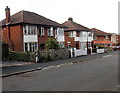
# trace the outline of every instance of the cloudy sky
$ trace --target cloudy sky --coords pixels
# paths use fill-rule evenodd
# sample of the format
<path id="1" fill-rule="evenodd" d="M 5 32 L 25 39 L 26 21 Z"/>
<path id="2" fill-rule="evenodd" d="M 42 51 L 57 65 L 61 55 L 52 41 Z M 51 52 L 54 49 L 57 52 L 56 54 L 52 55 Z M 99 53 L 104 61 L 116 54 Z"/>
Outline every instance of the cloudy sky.
<path id="1" fill-rule="evenodd" d="M 74 21 L 89 28 L 96 28 L 106 32 L 117 33 L 118 33 L 118 4 L 119 0 L 2 0 L 2 1 L 0 4 L 0 9 L 1 13 L 0 16 L 0 20 L 4 19 L 5 17 L 5 7 L 8 6 L 10 7 L 11 11 L 11 15 L 12 15 L 22 10 L 25 10 L 37 13 L 43 16 L 55 21 L 59 23 L 63 23 L 63 22 L 68 20 L 68 17 L 72 17 Z"/>

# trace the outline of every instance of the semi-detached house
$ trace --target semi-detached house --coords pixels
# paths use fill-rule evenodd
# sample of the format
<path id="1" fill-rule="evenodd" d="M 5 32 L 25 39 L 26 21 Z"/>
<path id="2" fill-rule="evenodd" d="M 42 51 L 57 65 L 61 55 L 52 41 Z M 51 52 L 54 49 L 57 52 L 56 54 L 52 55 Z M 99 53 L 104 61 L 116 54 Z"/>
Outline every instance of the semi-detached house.
<path id="1" fill-rule="evenodd" d="M 93 43 L 95 48 L 97 47 L 95 46 L 105 46 L 109 47 L 110 46 L 114 46 L 116 43 L 116 38 L 117 40 L 116 36 L 114 39 L 112 33 L 108 33 L 95 28 L 90 29 L 94 32 L 94 39 Z"/>
<path id="2" fill-rule="evenodd" d="M 21 52 L 30 51 L 34 51 L 40 49 L 44 49 L 45 47 L 46 40 L 49 38 L 56 38 L 58 42 L 61 47 L 64 47 L 64 28 L 66 27 L 56 22 L 42 16 L 33 12 L 25 11 L 23 10 L 11 16 L 10 15 L 10 8 L 7 6 L 5 10 L 6 16 L 7 17 L 3 20 L 2 21 L 2 39 L 5 43 L 9 44 L 9 48 L 14 51 L 23 51 Z"/>
<path id="3" fill-rule="evenodd" d="M 65 47 L 70 48 L 75 50 L 75 56 L 83 55 L 87 55 L 88 53 L 92 53 L 93 39 L 93 32 L 88 28 L 73 21 L 74 20 L 70 17 L 69 19 L 68 17 L 68 21 L 66 21 L 62 24 L 67 27 L 69 28 L 65 28 L 65 33 L 64 31 L 65 39 Z"/>

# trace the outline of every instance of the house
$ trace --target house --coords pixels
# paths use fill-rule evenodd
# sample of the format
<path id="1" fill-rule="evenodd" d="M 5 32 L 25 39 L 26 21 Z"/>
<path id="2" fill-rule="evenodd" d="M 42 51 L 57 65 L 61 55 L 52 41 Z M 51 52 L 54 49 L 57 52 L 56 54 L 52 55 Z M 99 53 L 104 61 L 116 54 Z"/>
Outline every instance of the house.
<path id="1" fill-rule="evenodd" d="M 90 29 L 75 22 L 74 22 L 72 18 L 71 17 L 67 19 L 69 20 L 67 21 L 66 21 L 61 25 L 63 25 L 69 28 L 65 28 L 65 33 L 64 31 L 65 39 L 65 47 L 75 49 L 77 53 L 75 54 L 79 56 L 80 55 L 85 55 L 91 52 L 92 48 L 93 34 Z"/>
<path id="2" fill-rule="evenodd" d="M 114 33 L 111 33 L 111 41 L 114 42 L 117 46 L 118 42 L 118 34 Z"/>
<path id="3" fill-rule="evenodd" d="M 10 16 L 10 8 L 7 6 L 5 10 L 6 16 L 7 17 L 3 20 L 2 21 L 2 28 L 1 32 L 2 36 L 2 41 L 8 44 L 10 49 L 10 50 L 15 51 L 23 51 L 21 52 L 30 51 L 34 51 L 40 49 L 44 49 L 45 47 L 46 40 L 49 38 L 56 38 L 58 42 L 61 47 L 64 47 L 64 28 L 66 27 L 56 22 L 42 16 L 33 12 L 25 11 L 23 10 L 19 12 L 14 14 L 15 15 Z"/>
<path id="4" fill-rule="evenodd" d="M 115 45 L 116 41 L 115 43 L 116 39 L 115 41 L 114 38 L 117 39 L 110 33 L 108 33 L 95 28 L 93 28 L 90 30 L 94 32 L 94 42 L 93 40 L 94 47 L 99 46 L 97 45 L 104 46 L 111 46 Z"/>
<path id="5" fill-rule="evenodd" d="M 118 46 L 119 44 L 120 46 L 120 35 L 117 35 Z"/>

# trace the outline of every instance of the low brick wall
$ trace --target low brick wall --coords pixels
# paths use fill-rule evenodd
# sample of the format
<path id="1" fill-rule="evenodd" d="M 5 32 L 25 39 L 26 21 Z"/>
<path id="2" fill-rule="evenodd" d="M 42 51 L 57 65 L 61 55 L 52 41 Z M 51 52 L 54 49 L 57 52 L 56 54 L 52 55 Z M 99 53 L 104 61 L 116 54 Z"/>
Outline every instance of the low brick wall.
<path id="1" fill-rule="evenodd" d="M 51 50 L 50 51 L 50 59 L 52 60 L 56 60 L 60 59 L 69 58 L 69 50 L 67 49 L 56 49 L 58 50 L 53 49 Z"/>

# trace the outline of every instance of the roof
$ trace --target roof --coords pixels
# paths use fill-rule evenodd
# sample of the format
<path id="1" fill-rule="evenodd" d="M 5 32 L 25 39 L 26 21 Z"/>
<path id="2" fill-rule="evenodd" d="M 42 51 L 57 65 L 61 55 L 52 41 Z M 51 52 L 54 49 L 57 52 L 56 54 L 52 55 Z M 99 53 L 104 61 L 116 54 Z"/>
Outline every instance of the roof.
<path id="1" fill-rule="evenodd" d="M 68 18 L 68 21 L 66 21 L 63 23 L 61 24 L 67 27 L 69 28 L 65 28 L 65 31 L 75 30 L 80 31 L 90 31 L 90 29 L 86 27 L 75 22 L 74 22 L 72 18 Z"/>
<path id="2" fill-rule="evenodd" d="M 95 36 L 102 36 L 111 35 L 111 33 L 108 33 L 95 28 L 92 28 L 91 31 L 93 31 Z"/>
<path id="3" fill-rule="evenodd" d="M 22 10 L 22 11 L 19 12 L 11 16 L 11 24 L 25 23 L 32 24 L 42 25 L 53 26 L 60 27 L 64 27 L 64 26 L 56 22 L 42 16 L 36 13 Z M 2 20 L 2 25 L 5 25 L 5 20 L 6 19 Z"/>
<path id="4" fill-rule="evenodd" d="M 96 44 L 115 44 L 115 43 L 109 40 L 94 40 L 93 43 Z"/>

